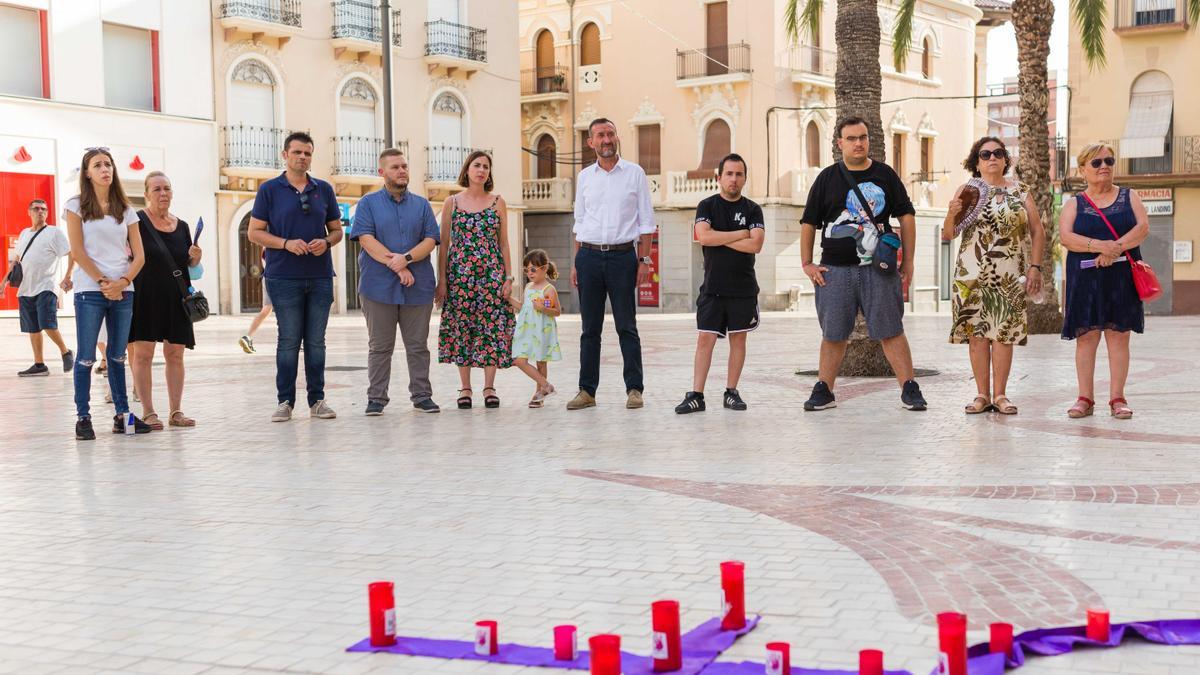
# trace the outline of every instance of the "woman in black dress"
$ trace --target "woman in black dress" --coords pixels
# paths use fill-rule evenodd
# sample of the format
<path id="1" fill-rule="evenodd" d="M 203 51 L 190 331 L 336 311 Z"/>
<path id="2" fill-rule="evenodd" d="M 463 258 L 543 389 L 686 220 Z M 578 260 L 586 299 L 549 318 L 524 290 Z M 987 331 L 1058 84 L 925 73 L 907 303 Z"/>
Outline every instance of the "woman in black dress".
<path id="1" fill-rule="evenodd" d="M 194 349 L 194 329 L 182 305 L 183 292 L 173 275 L 178 271 L 185 285 L 191 285 L 188 267 L 199 264 L 202 254 L 201 249 L 193 244 L 188 224 L 170 213 L 172 187 L 169 178 L 161 172 L 155 171 L 147 175 L 145 182 L 146 209 L 138 211 L 140 233 L 144 242 L 146 262 L 134 283 L 139 292 L 135 294 L 129 348 L 136 390 L 141 397 L 144 421 L 156 429 L 163 429 L 163 423 L 154 408 L 152 388 L 152 364 L 156 343 L 162 342 L 170 410 L 168 425 L 175 427 L 193 427 L 196 422 L 182 413 L 181 404 L 184 380 L 183 349 Z"/>

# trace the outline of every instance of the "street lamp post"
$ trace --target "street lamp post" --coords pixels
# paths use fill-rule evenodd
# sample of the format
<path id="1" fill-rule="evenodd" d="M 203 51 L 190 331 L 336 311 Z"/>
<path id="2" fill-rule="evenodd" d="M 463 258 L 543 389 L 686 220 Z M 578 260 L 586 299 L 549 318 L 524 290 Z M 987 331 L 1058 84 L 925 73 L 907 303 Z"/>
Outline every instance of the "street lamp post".
<path id="1" fill-rule="evenodd" d="M 385 147 L 389 148 L 393 147 L 392 75 L 391 26 L 389 0 L 380 0 L 380 13 L 382 43 L 383 91 L 383 123 Z"/>

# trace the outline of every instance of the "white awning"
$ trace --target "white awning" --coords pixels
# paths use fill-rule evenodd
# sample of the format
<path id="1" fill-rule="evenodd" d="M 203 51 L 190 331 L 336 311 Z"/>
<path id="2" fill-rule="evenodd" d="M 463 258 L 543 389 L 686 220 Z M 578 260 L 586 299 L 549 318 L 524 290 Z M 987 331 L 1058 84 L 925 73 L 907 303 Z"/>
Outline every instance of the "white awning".
<path id="1" fill-rule="evenodd" d="M 1123 158 L 1137 158 L 1160 157 L 1164 154 L 1166 137 L 1170 129 L 1173 109 L 1173 95 L 1171 91 L 1164 92 L 1147 93 L 1145 94 L 1135 93 L 1131 98 L 1126 126 L 1120 141 L 1119 155 Z"/>

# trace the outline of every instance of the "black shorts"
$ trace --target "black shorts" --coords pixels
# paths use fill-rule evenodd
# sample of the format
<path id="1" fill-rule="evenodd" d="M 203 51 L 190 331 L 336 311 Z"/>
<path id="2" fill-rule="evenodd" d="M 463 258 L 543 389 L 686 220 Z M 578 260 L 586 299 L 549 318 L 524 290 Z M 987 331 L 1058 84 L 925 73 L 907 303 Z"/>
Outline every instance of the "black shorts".
<path id="1" fill-rule="evenodd" d="M 759 324 L 759 313 L 757 297 L 728 297 L 701 293 L 697 300 L 697 329 L 702 332 L 714 333 L 723 338 L 729 333 L 747 332 L 756 329 Z"/>
<path id="2" fill-rule="evenodd" d="M 44 330 L 54 330 L 58 329 L 57 312 L 57 294 L 53 291 L 44 291 L 35 296 L 18 296 L 20 329 L 24 333 L 38 333 Z"/>

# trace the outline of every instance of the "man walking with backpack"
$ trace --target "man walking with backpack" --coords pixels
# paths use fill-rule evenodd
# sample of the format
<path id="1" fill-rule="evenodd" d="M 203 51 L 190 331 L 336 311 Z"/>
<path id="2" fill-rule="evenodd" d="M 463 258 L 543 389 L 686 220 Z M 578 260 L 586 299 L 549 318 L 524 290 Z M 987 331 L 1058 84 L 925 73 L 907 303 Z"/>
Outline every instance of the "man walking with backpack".
<path id="1" fill-rule="evenodd" d="M 47 202 L 37 198 L 28 205 L 31 226 L 21 232 L 9 260 L 10 274 L 4 279 L 4 286 L 15 286 L 17 290 L 21 331 L 29 335 L 35 363 L 29 368 L 18 373 L 20 377 L 48 376 L 50 371 L 43 361 L 43 331 L 60 350 L 64 372 L 73 372 L 74 354 L 67 347 L 59 331 L 57 317 L 58 297 L 54 287 L 59 258 L 69 255 L 70 249 L 66 234 L 59 228 L 47 224 L 48 208 Z M 0 298 L 7 294 L 7 288 L 0 288 Z M 69 279 L 73 263 L 69 263 L 67 274 Z"/>

